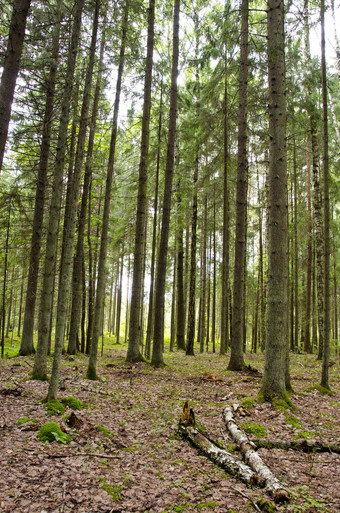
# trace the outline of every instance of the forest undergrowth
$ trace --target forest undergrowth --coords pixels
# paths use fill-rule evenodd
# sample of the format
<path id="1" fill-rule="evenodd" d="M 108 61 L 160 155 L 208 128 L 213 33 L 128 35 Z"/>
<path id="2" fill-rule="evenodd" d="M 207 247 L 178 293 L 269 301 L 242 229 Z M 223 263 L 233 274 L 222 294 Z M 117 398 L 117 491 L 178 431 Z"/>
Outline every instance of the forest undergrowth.
<path id="1" fill-rule="evenodd" d="M 133 365 L 125 363 L 126 346 L 116 345 L 104 352 L 98 367 L 100 381 L 85 380 L 87 357 L 63 355 L 59 398 L 66 411 L 47 409 L 41 400 L 46 398 L 48 383 L 29 379 L 33 357 L 14 357 L 0 360 L 0 454 L 1 476 L 0 513 L 87 513 L 142 512 L 146 513 L 187 512 L 241 513 L 261 510 L 259 499 L 271 500 L 265 490 L 256 487 L 250 488 L 228 475 L 180 437 L 177 430 L 184 402 L 188 399 L 194 410 L 198 427 L 220 446 L 232 451 L 236 458 L 240 458 L 226 432 L 222 414 L 224 405 L 237 403 L 243 406 L 244 414 L 239 423 L 251 439 L 295 441 L 335 445 L 340 439 L 340 402 L 339 359 L 331 360 L 330 381 L 333 395 L 323 395 L 311 385 L 319 384 L 321 364 L 314 355 L 291 355 L 291 366 L 293 410 L 275 409 L 268 403 L 261 403 L 258 397 L 264 361 L 263 355 L 246 354 L 246 362 L 259 371 L 227 372 L 227 359 L 211 352 L 188 358 L 181 352 L 165 353 L 166 368 L 155 369 L 145 362 Z M 258 453 L 291 494 L 290 503 L 275 505 L 271 511 L 303 512 L 335 512 L 340 510 L 340 454 L 329 452 L 308 452 L 261 448 Z M 46 422 L 55 422 L 72 438 L 69 444 L 63 434 L 56 435 L 53 442 L 43 443 L 36 434 Z M 86 404 L 86 408 L 76 411 L 71 396 Z"/>

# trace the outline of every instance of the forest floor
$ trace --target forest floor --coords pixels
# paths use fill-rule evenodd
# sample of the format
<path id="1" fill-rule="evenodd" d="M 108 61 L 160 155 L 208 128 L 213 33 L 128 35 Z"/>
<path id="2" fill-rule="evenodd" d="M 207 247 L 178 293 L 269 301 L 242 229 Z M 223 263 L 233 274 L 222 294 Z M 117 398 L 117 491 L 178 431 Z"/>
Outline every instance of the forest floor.
<path id="1" fill-rule="evenodd" d="M 0 513 L 43 513 L 186 512 L 244 513 L 257 510 L 254 505 L 260 497 L 270 500 L 265 490 L 256 487 L 250 488 L 230 476 L 178 436 L 177 427 L 185 400 L 189 400 L 200 426 L 213 439 L 228 447 L 222 412 L 225 405 L 237 402 L 244 405 L 246 413 L 240 424 L 253 433 L 249 437 L 290 441 L 305 439 L 330 444 L 340 441 L 340 401 L 339 358 L 330 366 L 330 382 L 334 395 L 321 395 L 318 390 L 307 391 L 307 387 L 320 382 L 321 364 L 314 356 L 292 355 L 291 366 L 294 411 L 274 410 L 271 405 L 258 400 L 264 356 L 246 354 L 246 361 L 261 372 L 255 373 L 246 370 L 236 373 L 226 371 L 227 359 L 211 353 L 190 357 L 175 353 L 165 355 L 166 368 L 154 369 L 145 363 L 130 365 L 125 362 L 125 351 L 115 345 L 100 361 L 98 369 L 101 381 L 89 381 L 84 378 L 87 362 L 85 356 L 63 357 L 61 377 L 63 385 L 58 398 L 72 396 L 87 403 L 88 407 L 75 413 L 82 423 L 78 428 L 68 429 L 72 439 L 67 446 L 56 442 L 43 444 L 37 437 L 37 431 L 43 423 L 53 421 L 66 426 L 64 415 L 48 415 L 40 400 L 46 397 L 48 383 L 28 379 L 33 362 L 31 357 L 16 357 L 2 360 L 0 364 Z M 292 450 L 258 449 L 262 458 L 292 495 L 289 504 L 275 506 L 275 511 L 300 512 L 340 512 L 340 454 L 325 452 L 304 453 Z M 18 425 L 18 419 L 38 419 Z M 65 415 L 72 412 L 67 406 Z"/>

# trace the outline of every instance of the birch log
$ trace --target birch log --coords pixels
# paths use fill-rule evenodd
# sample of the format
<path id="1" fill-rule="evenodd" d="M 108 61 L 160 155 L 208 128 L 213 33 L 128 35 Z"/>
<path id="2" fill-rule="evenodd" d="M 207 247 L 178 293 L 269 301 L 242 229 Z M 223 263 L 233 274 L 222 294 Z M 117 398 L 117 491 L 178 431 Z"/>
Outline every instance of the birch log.
<path id="1" fill-rule="evenodd" d="M 223 416 L 227 428 L 233 440 L 239 447 L 243 455 L 246 462 L 258 476 L 259 478 L 263 480 L 268 491 L 275 501 L 276 502 L 284 502 L 289 500 L 289 492 L 284 488 L 280 482 L 262 460 L 258 453 L 254 449 L 255 445 L 250 441 L 246 435 L 237 425 L 234 418 L 233 409 L 235 412 L 238 408 L 238 405 L 233 405 L 233 408 L 229 406 L 224 407 Z"/>
<path id="2" fill-rule="evenodd" d="M 224 469 L 230 474 L 248 484 L 257 484 L 257 476 L 249 467 L 249 466 L 237 460 L 228 452 L 218 447 L 197 429 L 193 426 L 186 426 L 180 423 L 179 426 L 179 432 L 183 437 L 187 439 L 205 455 L 212 461 Z"/>

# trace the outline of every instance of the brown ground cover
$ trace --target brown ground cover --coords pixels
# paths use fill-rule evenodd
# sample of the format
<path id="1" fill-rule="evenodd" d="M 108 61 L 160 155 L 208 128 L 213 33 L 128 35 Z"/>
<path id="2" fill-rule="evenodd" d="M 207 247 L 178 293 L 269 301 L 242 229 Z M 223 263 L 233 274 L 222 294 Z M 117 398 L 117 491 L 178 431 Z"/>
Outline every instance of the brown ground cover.
<path id="1" fill-rule="evenodd" d="M 246 371 L 235 373 L 228 372 L 226 359 L 212 353 L 187 358 L 181 353 L 166 354 L 166 368 L 153 369 L 147 364 L 127 365 L 124 360 L 125 352 L 116 349 L 101 359 L 99 371 L 101 382 L 85 380 L 86 360 L 83 356 L 71 359 L 64 355 L 61 377 L 64 385 L 58 397 L 73 396 L 88 404 L 88 408 L 74 412 L 82 422 L 77 428 L 69 428 L 63 415 L 49 416 L 40 400 L 46 396 L 47 383 L 28 379 L 33 360 L 27 357 L 2 360 L 0 364 L 0 465 L 1 471 L 0 512 L 7 513 L 86 513 L 143 512 L 154 513 L 169 512 L 213 512 L 218 513 L 255 511 L 254 503 L 261 497 L 270 500 L 264 489 L 247 487 L 228 475 L 178 436 L 177 426 L 185 400 L 189 399 L 196 415 L 196 420 L 209 436 L 221 445 L 227 446 L 228 442 L 221 411 L 226 404 L 238 402 L 245 406 L 245 415 L 241 421 L 251 433 L 248 438 L 259 438 L 259 425 L 266 429 L 263 439 L 304 440 L 333 444 L 340 442 L 340 398 L 339 359 L 330 367 L 330 380 L 334 396 L 322 395 L 318 390 L 306 391 L 309 385 L 319 382 L 321 366 L 314 356 L 292 355 L 291 371 L 294 393 L 290 396 L 296 410 L 274 410 L 271 405 L 259 402 L 257 396 L 261 383 L 263 355 L 247 355 L 246 361 L 260 370 L 259 374 Z M 291 491 L 292 499 L 289 504 L 275 506 L 277 511 L 298 512 L 340 512 L 340 455 L 335 453 L 304 453 L 291 450 L 259 449 L 261 456 L 275 474 Z M 37 431 L 44 422 L 55 421 L 68 430 L 73 440 L 67 446 L 57 442 L 43 444 L 37 437 Z M 18 426 L 18 420 L 23 418 L 39 419 L 39 423 L 28 422 Z M 66 408 L 65 415 L 72 411 Z"/>

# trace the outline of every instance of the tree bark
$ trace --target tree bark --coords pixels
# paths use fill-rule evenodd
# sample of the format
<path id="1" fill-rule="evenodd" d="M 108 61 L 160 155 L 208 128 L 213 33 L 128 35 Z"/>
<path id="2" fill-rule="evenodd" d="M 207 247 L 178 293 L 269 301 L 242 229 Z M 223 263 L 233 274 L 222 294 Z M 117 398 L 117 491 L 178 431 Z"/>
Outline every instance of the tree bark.
<path id="1" fill-rule="evenodd" d="M 34 318 L 40 258 L 45 199 L 45 191 L 46 187 L 51 134 L 53 112 L 60 41 L 60 29 L 62 17 L 62 12 L 61 1 L 56 5 L 55 24 L 52 37 L 51 58 L 51 63 L 47 85 L 47 90 L 43 123 L 41 146 L 34 207 L 33 225 L 31 243 L 29 270 L 27 285 L 22 336 L 19 354 L 23 356 L 35 353 L 33 342 Z"/>
<path id="2" fill-rule="evenodd" d="M 31 0 L 14 0 L 12 15 L 5 57 L 3 64 L 3 70 L 0 85 L 0 174 L 2 168 L 7 138 L 13 100 L 16 82 L 19 70 L 28 13 L 30 6 Z"/>
<path id="3" fill-rule="evenodd" d="M 180 0 L 174 0 L 173 35 L 173 46 L 172 65 L 171 82 L 170 105 L 167 154 L 165 174 L 161 234 L 157 265 L 155 293 L 154 337 L 154 341 L 151 361 L 152 365 L 158 366 L 163 364 L 163 354 L 162 350 L 164 341 L 164 312 L 166 271 L 170 220 L 171 197 L 174 163 L 174 158 L 176 134 L 177 106 L 177 82 L 178 70 L 179 48 L 179 22 Z"/>
<path id="4" fill-rule="evenodd" d="M 48 233 L 46 245 L 46 250 L 43 275 L 43 282 L 40 302 L 38 330 L 38 341 L 33 371 L 33 379 L 47 379 L 47 356 L 49 332 L 53 297 L 52 294 L 53 289 L 60 214 L 63 186 L 64 163 L 65 157 L 70 111 L 70 106 L 72 95 L 75 67 L 80 35 L 82 10 L 84 4 L 84 0 L 76 0 L 74 18 L 71 37 L 70 47 L 68 53 L 66 75 L 62 102 L 57 147 L 56 159 L 53 179 L 51 200 L 49 210 Z"/>
<path id="5" fill-rule="evenodd" d="M 64 347 L 64 339 L 68 300 L 71 281 L 72 262 L 77 215 L 80 192 L 80 186 L 85 150 L 86 133 L 88 122 L 88 115 L 96 49 L 99 15 L 99 0 L 97 0 L 95 6 L 91 40 L 89 54 L 89 60 L 86 72 L 82 105 L 79 126 L 77 146 L 74 169 L 71 184 L 67 192 L 63 231 L 63 237 L 59 278 L 59 285 L 57 307 L 55 338 L 55 348 L 52 369 L 47 398 L 49 400 L 56 399 L 57 395 L 62 351 Z"/>
<path id="6" fill-rule="evenodd" d="M 91 344 L 89 362 L 87 372 L 87 378 L 92 380 L 97 379 L 96 367 L 98 348 L 98 343 L 100 332 L 100 323 L 102 316 L 103 302 L 105 290 L 105 267 L 107 252 L 109 219 L 111 199 L 111 191 L 114 172 L 115 154 L 118 125 L 118 118 L 123 74 L 125 59 L 129 10 L 129 3 L 128 0 L 125 4 L 122 23 L 122 32 L 116 89 L 116 95 L 114 105 L 114 111 L 111 136 L 109 158 L 105 188 L 105 196 L 100 243 L 100 249 L 98 267 L 97 286 L 93 332 L 93 336 Z"/>
<path id="7" fill-rule="evenodd" d="M 269 92 L 269 197 L 268 220 L 268 279 L 267 302 L 266 343 L 265 364 L 263 378 L 263 392 L 265 400 L 272 400 L 275 396 L 284 397 L 286 389 L 285 385 L 286 377 L 286 353 L 288 337 L 288 216 L 287 181 L 286 128 L 284 27 L 284 1 L 268 0 L 268 70 Z"/>
<path id="8" fill-rule="evenodd" d="M 151 94 L 153 62 L 154 34 L 155 6 L 155 0 L 149 0 L 148 15 L 148 28 L 147 51 L 145 69 L 144 92 L 144 99 L 142 123 L 142 131 L 139 174 L 136 222 L 134 256 L 131 300 L 130 309 L 129 342 L 126 360 L 130 362 L 134 362 L 143 360 L 139 347 L 141 336 L 141 325 L 143 321 L 141 317 L 142 304 L 143 300 L 142 293 L 142 285 L 144 262 L 144 252 L 146 236 L 147 210 L 148 206 L 147 195 L 148 167 L 149 140 L 150 124 Z"/>
<path id="9" fill-rule="evenodd" d="M 244 367 L 243 348 L 243 336 L 244 294 L 245 272 L 246 238 L 247 196 L 248 186 L 248 156 L 247 147 L 248 143 L 247 126 L 247 93 L 248 71 L 248 0 L 242 0 L 241 11 L 241 44 L 240 55 L 239 88 L 238 125 L 238 157 L 237 180 L 236 215 L 235 251 L 234 268 L 233 293 L 233 322 L 230 360 L 228 366 L 228 370 L 239 371 Z"/>

